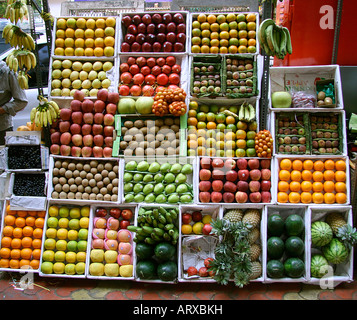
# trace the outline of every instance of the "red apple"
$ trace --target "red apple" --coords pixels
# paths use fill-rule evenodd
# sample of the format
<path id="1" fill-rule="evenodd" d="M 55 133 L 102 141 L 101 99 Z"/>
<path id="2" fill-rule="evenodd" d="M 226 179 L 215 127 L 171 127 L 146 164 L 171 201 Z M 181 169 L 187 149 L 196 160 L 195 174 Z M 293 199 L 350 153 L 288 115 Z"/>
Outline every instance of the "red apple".
<path id="1" fill-rule="evenodd" d="M 204 224 L 203 228 L 202 229 L 202 233 L 205 235 L 209 235 L 212 229 L 212 226 L 209 224 Z"/>
<path id="2" fill-rule="evenodd" d="M 113 117 L 116 113 L 117 109 L 117 105 L 113 103 L 108 103 L 106 106 L 106 113 L 109 114 L 113 115 Z"/>
<path id="3" fill-rule="evenodd" d="M 204 169 L 210 169 L 211 167 L 211 159 L 208 157 L 203 157 L 202 159 L 201 157 L 200 164 L 201 168 Z"/>
<path id="4" fill-rule="evenodd" d="M 131 209 L 123 209 L 121 213 L 121 217 L 126 220 L 131 220 L 133 217 L 133 213 Z"/>
<path id="5" fill-rule="evenodd" d="M 95 216 L 98 217 L 106 217 L 107 213 L 107 209 L 103 208 L 97 208 L 95 211 Z"/>
<path id="6" fill-rule="evenodd" d="M 202 220 L 202 213 L 199 211 L 194 211 L 192 214 L 192 221 L 194 222 L 198 222 Z"/>
<path id="7" fill-rule="evenodd" d="M 237 189 L 238 191 L 247 192 L 249 189 L 249 183 L 246 181 L 238 181 L 237 185 Z"/>
<path id="8" fill-rule="evenodd" d="M 199 201 L 203 203 L 207 203 L 210 202 L 210 198 L 211 196 L 210 192 L 200 192 L 199 195 Z"/>
<path id="9" fill-rule="evenodd" d="M 192 215 L 189 213 L 186 213 L 182 214 L 182 223 L 185 224 L 189 224 L 192 220 Z"/>
<path id="10" fill-rule="evenodd" d="M 50 137 L 52 145 L 53 144 L 58 144 L 60 143 L 60 139 L 61 133 L 57 131 L 57 132 L 52 133 Z"/>
<path id="11" fill-rule="evenodd" d="M 251 170 L 255 169 L 259 169 L 260 165 L 260 163 L 258 159 L 249 159 L 248 161 L 248 165 Z"/>
<path id="12" fill-rule="evenodd" d="M 229 192 L 235 193 L 237 188 L 237 185 L 234 183 L 230 181 L 226 181 L 224 184 L 224 191 Z"/>
<path id="13" fill-rule="evenodd" d="M 269 180 L 262 180 L 261 183 L 261 190 L 264 191 L 270 191 L 271 187 L 271 181 Z"/>
<path id="14" fill-rule="evenodd" d="M 104 138 L 104 143 L 106 147 L 113 147 L 113 137 L 110 137 L 108 136 Z"/>
<path id="15" fill-rule="evenodd" d="M 60 154 L 63 156 L 70 156 L 71 152 L 71 146 L 67 145 L 61 145 L 60 148 Z"/>
<path id="16" fill-rule="evenodd" d="M 212 172 L 212 178 L 215 180 L 224 180 L 225 176 L 225 172 L 223 170 L 219 169 L 214 169 Z"/>
<path id="17" fill-rule="evenodd" d="M 103 156 L 103 148 L 100 146 L 95 146 L 92 148 L 93 156 L 97 158 L 102 158 Z"/>
<path id="18" fill-rule="evenodd" d="M 249 174 L 250 174 L 250 179 L 253 180 L 257 181 L 260 180 L 261 176 L 261 171 L 258 169 L 254 169 L 252 170 L 251 170 Z"/>
<path id="19" fill-rule="evenodd" d="M 261 169 L 261 179 L 264 180 L 270 180 L 271 176 L 271 170 L 269 169 Z"/>
<path id="20" fill-rule="evenodd" d="M 93 112 L 94 108 L 94 104 L 93 100 L 89 99 L 85 99 L 82 103 L 82 112 L 84 113 L 89 112 Z"/>
<path id="21" fill-rule="evenodd" d="M 94 115 L 94 119 L 93 119 L 95 124 L 103 124 L 104 118 L 104 117 L 103 113 L 95 113 Z"/>
<path id="22" fill-rule="evenodd" d="M 200 181 L 199 184 L 199 190 L 202 191 L 209 191 L 211 188 L 211 182 L 209 181 Z"/>
<path id="23" fill-rule="evenodd" d="M 261 202 L 266 203 L 270 203 L 271 201 L 271 193 L 268 191 L 262 191 L 261 194 Z"/>
<path id="24" fill-rule="evenodd" d="M 238 160 L 237 158 L 236 164 L 238 169 L 240 170 L 247 169 L 248 165 L 248 161 L 246 159 L 240 158 Z"/>
<path id="25" fill-rule="evenodd" d="M 120 220 L 119 224 L 119 228 L 122 229 L 128 229 L 126 228 L 130 225 L 130 221 L 128 220 Z"/>
<path id="26" fill-rule="evenodd" d="M 249 182 L 249 190 L 252 192 L 256 192 L 260 191 L 260 183 L 259 181 L 255 181 L 253 180 Z"/>
<path id="27" fill-rule="evenodd" d="M 233 182 L 235 182 L 237 180 L 238 176 L 238 172 L 234 170 L 230 170 L 226 172 L 226 180 Z"/>
<path id="28" fill-rule="evenodd" d="M 84 136 L 83 137 L 83 145 L 88 147 L 92 147 L 93 145 L 93 135 L 89 134 L 88 134 Z"/>
<path id="29" fill-rule="evenodd" d="M 59 130 L 61 133 L 68 132 L 70 130 L 71 122 L 69 121 L 60 121 L 59 124 Z"/>
<path id="30" fill-rule="evenodd" d="M 106 105 L 104 101 L 102 100 L 96 100 L 94 103 L 94 112 L 97 113 L 102 113 L 105 109 Z"/>
<path id="31" fill-rule="evenodd" d="M 262 169 L 268 169 L 270 168 L 271 160 L 269 159 L 263 159 L 260 161 L 260 165 Z"/>
<path id="32" fill-rule="evenodd" d="M 249 178 L 249 171 L 245 169 L 241 169 L 243 170 L 238 170 L 238 179 L 243 181 L 247 181 Z"/>
<path id="33" fill-rule="evenodd" d="M 81 111 L 82 109 L 82 102 L 78 100 L 74 100 L 76 99 L 72 100 L 70 104 L 70 109 L 73 111 L 71 112 L 76 111 Z"/>
<path id="34" fill-rule="evenodd" d="M 73 135 L 71 140 L 72 140 L 73 145 L 78 147 L 82 146 L 83 140 L 83 138 L 81 134 L 75 134 Z"/>
<path id="35" fill-rule="evenodd" d="M 211 193 L 211 197 L 210 197 L 212 202 L 217 203 L 221 202 L 223 197 L 221 192 L 218 192 L 214 191 Z"/>
<path id="36" fill-rule="evenodd" d="M 81 155 L 81 148 L 76 146 L 72 146 L 71 149 L 71 156 L 74 157 L 80 157 Z"/>
<path id="37" fill-rule="evenodd" d="M 118 208 L 112 208 L 109 210 L 109 214 L 113 217 L 117 219 L 119 219 L 119 218 L 121 214 L 121 210 Z"/>
<path id="38" fill-rule="evenodd" d="M 107 137 L 113 137 L 114 127 L 115 126 L 110 125 L 106 125 L 104 128 L 104 136 Z"/>
<path id="39" fill-rule="evenodd" d="M 249 198 L 250 202 L 255 203 L 260 203 L 262 198 L 261 195 L 261 193 L 259 192 L 253 192 L 249 194 Z"/>
<path id="40" fill-rule="evenodd" d="M 237 192 L 235 195 L 235 198 L 237 203 L 246 203 L 248 200 L 248 196 L 246 192 L 238 191 Z"/>
<path id="41" fill-rule="evenodd" d="M 226 203 L 233 203 L 235 199 L 235 194 L 232 192 L 224 192 L 223 195 L 223 202 Z"/>
<path id="42" fill-rule="evenodd" d="M 224 165 L 224 161 L 220 158 L 215 158 L 212 160 L 212 164 L 211 164 L 213 168 L 222 168 Z"/>
<path id="43" fill-rule="evenodd" d="M 85 96 L 84 92 L 80 90 L 76 90 L 73 95 L 73 99 L 77 100 L 82 101 L 84 100 Z"/>
<path id="44" fill-rule="evenodd" d="M 116 104 L 118 103 L 120 98 L 118 92 L 109 92 L 108 95 L 107 101 L 110 103 Z"/>
<path id="45" fill-rule="evenodd" d="M 212 190 L 218 192 L 219 192 L 223 189 L 223 185 L 224 185 L 222 180 L 214 180 L 212 183 Z"/>
<path id="46" fill-rule="evenodd" d="M 83 122 L 83 113 L 79 111 L 75 112 L 73 112 L 71 116 L 72 123 L 75 123 L 81 125 Z"/>
<path id="47" fill-rule="evenodd" d="M 94 135 L 102 134 L 103 132 L 103 126 L 100 124 L 93 124 L 92 129 L 93 136 Z"/>
<path id="48" fill-rule="evenodd" d="M 211 171 L 207 169 L 201 169 L 199 173 L 199 179 L 202 180 L 206 181 L 210 180 L 211 176 Z"/>
<path id="49" fill-rule="evenodd" d="M 82 156 L 85 157 L 91 157 L 93 152 L 92 147 L 86 146 L 82 148 Z"/>
<path id="50" fill-rule="evenodd" d="M 64 109 L 60 109 L 60 119 L 64 121 L 69 121 L 71 118 L 72 110 L 68 108 L 62 108 Z"/>
<path id="51" fill-rule="evenodd" d="M 93 138 L 93 142 L 95 146 L 103 147 L 102 146 L 104 145 L 104 139 L 103 135 L 98 135 L 100 134 L 96 135 Z"/>
<path id="52" fill-rule="evenodd" d="M 92 131 L 92 125 L 88 124 L 84 124 L 82 127 L 81 132 L 83 136 L 90 134 Z"/>
<path id="53" fill-rule="evenodd" d="M 97 93 L 97 99 L 101 101 L 106 102 L 108 97 L 108 90 L 104 89 L 99 89 Z M 127 64 L 121 64 L 121 70 L 125 68 L 125 69 L 129 67 Z"/>
<path id="54" fill-rule="evenodd" d="M 50 147 L 50 153 L 55 155 L 59 155 L 60 153 L 60 148 L 59 144 L 52 144 Z"/>
<path id="55" fill-rule="evenodd" d="M 83 122 L 89 124 L 93 124 L 93 120 L 94 118 L 93 113 L 84 113 L 83 116 Z"/>
<path id="56" fill-rule="evenodd" d="M 60 139 L 60 143 L 63 145 L 69 145 L 71 143 L 71 139 L 72 137 L 71 133 L 67 132 L 65 132 L 61 134 Z"/>
<path id="57" fill-rule="evenodd" d="M 103 148 L 103 157 L 108 158 L 112 157 L 113 149 L 111 147 L 107 147 L 107 146 Z"/>

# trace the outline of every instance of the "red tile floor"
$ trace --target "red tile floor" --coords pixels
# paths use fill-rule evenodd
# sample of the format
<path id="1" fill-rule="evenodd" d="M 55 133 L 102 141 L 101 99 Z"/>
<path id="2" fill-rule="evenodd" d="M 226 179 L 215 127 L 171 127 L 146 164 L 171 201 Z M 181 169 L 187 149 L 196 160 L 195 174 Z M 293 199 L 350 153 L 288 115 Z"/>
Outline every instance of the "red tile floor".
<path id="1" fill-rule="evenodd" d="M 35 275 L 32 288 L 20 289 L 19 281 L 22 275 L 17 273 L 0 272 L 0 300 L 133 300 L 184 300 L 188 301 L 237 300 L 357 300 L 357 280 L 350 283 L 343 283 L 332 289 L 322 289 L 318 286 L 296 283 L 276 283 L 272 284 L 252 283 L 243 288 L 238 288 L 231 284 L 226 286 L 210 283 L 201 283 L 155 284 L 130 281 L 117 281 L 86 279 L 60 278 L 48 278 Z"/>

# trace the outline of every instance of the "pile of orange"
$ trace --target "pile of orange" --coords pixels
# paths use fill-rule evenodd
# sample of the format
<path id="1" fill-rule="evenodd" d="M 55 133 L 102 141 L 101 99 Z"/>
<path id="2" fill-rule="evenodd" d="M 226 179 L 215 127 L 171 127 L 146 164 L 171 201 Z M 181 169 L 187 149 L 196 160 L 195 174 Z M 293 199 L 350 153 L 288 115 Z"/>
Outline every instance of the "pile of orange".
<path id="1" fill-rule="evenodd" d="M 17 211 L 11 210 L 10 205 L 8 204 L 5 211 L 3 231 L 1 237 L 0 262 L 0 267 L 3 268 L 19 269 L 24 268 L 30 268 L 35 270 L 39 268 L 40 262 L 42 239 L 45 211 Z"/>
<path id="2" fill-rule="evenodd" d="M 278 178 L 278 189 L 277 200 L 279 203 L 328 204 L 347 204 L 346 168 L 346 164 L 345 160 L 339 159 L 314 160 L 308 159 L 293 159 L 285 158 L 280 160 Z"/>

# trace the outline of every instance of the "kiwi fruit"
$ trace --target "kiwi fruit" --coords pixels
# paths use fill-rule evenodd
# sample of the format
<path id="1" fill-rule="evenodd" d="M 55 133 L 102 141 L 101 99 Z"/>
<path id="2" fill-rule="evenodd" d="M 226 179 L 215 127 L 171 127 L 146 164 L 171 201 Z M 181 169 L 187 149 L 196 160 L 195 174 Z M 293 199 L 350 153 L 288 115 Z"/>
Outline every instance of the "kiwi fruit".
<path id="1" fill-rule="evenodd" d="M 134 123 L 134 127 L 139 128 L 139 129 L 143 127 L 144 127 L 144 121 L 142 120 L 136 120 Z"/>
<path id="2" fill-rule="evenodd" d="M 73 176 L 74 178 L 79 176 L 80 175 L 80 171 L 78 170 L 74 170 L 73 172 Z"/>
<path id="3" fill-rule="evenodd" d="M 59 178 L 57 177 L 53 177 L 52 180 L 52 184 L 55 185 L 59 183 Z"/>
<path id="4" fill-rule="evenodd" d="M 140 130 L 138 128 L 134 127 L 130 129 L 129 128 L 128 133 L 133 136 L 134 136 L 140 132 Z"/>
<path id="5" fill-rule="evenodd" d="M 59 174 L 60 176 L 64 176 L 66 171 L 66 168 L 63 168 L 63 167 L 59 169 Z"/>
<path id="6" fill-rule="evenodd" d="M 165 118 L 164 123 L 165 125 L 170 126 L 174 124 L 174 119 L 169 117 L 167 118 Z"/>
<path id="7" fill-rule="evenodd" d="M 155 126 L 162 127 L 164 124 L 164 120 L 162 119 L 158 119 L 156 120 L 155 121 Z"/>
<path id="8" fill-rule="evenodd" d="M 129 129 L 126 127 L 122 127 L 121 130 L 121 134 L 124 136 L 127 132 Z"/>
<path id="9" fill-rule="evenodd" d="M 53 176 L 58 176 L 59 174 L 59 168 L 55 167 L 52 172 L 53 174 Z"/>
<path id="10" fill-rule="evenodd" d="M 160 147 L 158 148 L 157 148 L 155 152 L 156 154 L 156 155 L 160 156 L 165 155 L 165 149 L 164 149 Z"/>
<path id="11" fill-rule="evenodd" d="M 58 199 L 59 197 L 59 193 L 55 191 L 53 191 L 51 195 L 53 199 Z"/>
<path id="12" fill-rule="evenodd" d="M 129 142 L 133 140 L 133 135 L 132 135 L 128 132 L 124 135 L 123 139 L 125 142 Z"/>
<path id="13" fill-rule="evenodd" d="M 149 156 L 155 155 L 155 149 L 150 147 L 145 150 L 145 154 Z"/>
<path id="14" fill-rule="evenodd" d="M 139 133 L 134 136 L 135 141 L 139 142 L 144 141 L 144 136 L 141 132 Z"/>
<path id="15" fill-rule="evenodd" d="M 139 147 L 144 148 L 142 149 L 146 149 L 148 146 L 148 142 L 146 141 L 142 141 L 139 143 Z"/>
<path id="16" fill-rule="evenodd" d="M 101 172 L 104 168 L 104 167 L 103 163 L 99 163 L 97 167 L 98 172 Z"/>
<path id="17" fill-rule="evenodd" d="M 83 193 L 82 194 L 82 199 L 85 200 L 89 200 L 89 194 L 85 192 Z"/>
<path id="18" fill-rule="evenodd" d="M 155 135 L 151 134 L 147 134 L 146 137 L 146 141 L 150 142 L 155 140 Z"/>
<path id="19" fill-rule="evenodd" d="M 164 134 L 159 133 L 159 134 L 156 135 L 156 140 L 159 141 L 163 141 L 165 138 Z"/>
<path id="20" fill-rule="evenodd" d="M 132 156 L 133 154 L 133 150 L 131 149 L 127 149 L 129 148 L 125 149 L 123 153 L 124 153 L 124 156 Z"/>
<path id="21" fill-rule="evenodd" d="M 138 147 L 135 149 L 135 153 L 137 156 L 141 156 L 145 155 L 145 151 L 144 148 Z"/>
<path id="22" fill-rule="evenodd" d="M 124 127 L 128 128 L 129 129 L 133 127 L 134 125 L 132 121 L 128 120 L 123 123 Z"/>
<path id="23" fill-rule="evenodd" d="M 142 127 L 140 130 L 144 136 L 147 135 L 148 131 L 147 127 Z"/>

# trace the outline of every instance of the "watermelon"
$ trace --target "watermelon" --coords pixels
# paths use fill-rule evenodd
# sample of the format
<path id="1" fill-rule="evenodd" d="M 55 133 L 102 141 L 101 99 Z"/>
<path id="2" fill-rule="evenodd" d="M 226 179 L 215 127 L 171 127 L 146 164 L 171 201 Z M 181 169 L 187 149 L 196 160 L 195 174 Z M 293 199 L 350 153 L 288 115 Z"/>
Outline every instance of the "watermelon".
<path id="1" fill-rule="evenodd" d="M 312 256 L 311 261 L 311 276 L 313 277 L 320 278 L 326 274 L 327 269 L 321 269 L 321 268 L 329 265 L 327 260 L 323 255 L 319 254 L 316 254 Z"/>
<path id="2" fill-rule="evenodd" d="M 322 247 L 322 250 L 323 254 L 329 263 L 338 264 L 344 262 L 348 258 L 349 252 L 346 246 L 341 241 L 336 238 L 333 238 L 326 246 Z"/>
<path id="3" fill-rule="evenodd" d="M 311 224 L 311 241 L 314 246 L 324 246 L 326 245 L 332 240 L 333 234 L 332 228 L 326 222 L 320 221 L 316 221 Z"/>

